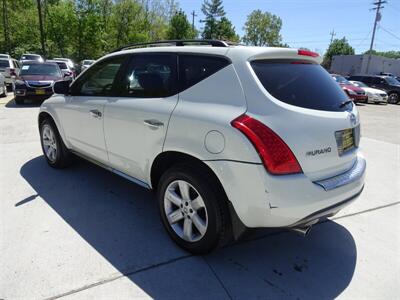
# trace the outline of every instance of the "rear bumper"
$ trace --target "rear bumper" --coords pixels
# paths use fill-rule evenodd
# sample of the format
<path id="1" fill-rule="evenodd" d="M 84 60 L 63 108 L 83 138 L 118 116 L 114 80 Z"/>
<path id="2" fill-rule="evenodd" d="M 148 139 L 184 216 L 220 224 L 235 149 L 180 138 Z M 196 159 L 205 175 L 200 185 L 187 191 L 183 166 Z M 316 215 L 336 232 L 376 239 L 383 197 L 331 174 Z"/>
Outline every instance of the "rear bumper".
<path id="1" fill-rule="evenodd" d="M 361 193 L 364 185 L 365 169 L 365 159 L 359 154 L 352 168 L 346 172 L 324 180 L 328 182 L 334 182 L 347 176 L 343 184 L 339 184 L 333 188 L 327 189 L 320 184 L 313 182 L 304 174 L 300 174 L 280 176 L 274 176 L 267 173 L 262 164 L 250 164 L 228 161 L 210 161 L 206 162 L 214 171 L 220 180 L 239 218 L 246 227 L 291 227 L 306 223 L 315 219 L 332 215 L 356 199 Z M 358 173 L 354 177 L 354 168 L 360 165 L 364 167 L 357 169 Z"/>
<path id="2" fill-rule="evenodd" d="M 368 98 L 368 96 L 366 95 L 349 95 L 351 99 L 355 102 L 367 102 Z"/>

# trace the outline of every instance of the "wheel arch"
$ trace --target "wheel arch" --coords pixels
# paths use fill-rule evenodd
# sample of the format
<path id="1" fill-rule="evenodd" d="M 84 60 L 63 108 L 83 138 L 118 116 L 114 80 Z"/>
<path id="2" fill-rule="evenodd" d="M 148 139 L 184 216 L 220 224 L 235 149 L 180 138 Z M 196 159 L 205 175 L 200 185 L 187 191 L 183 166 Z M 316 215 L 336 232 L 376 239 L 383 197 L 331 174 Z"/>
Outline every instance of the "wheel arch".
<path id="1" fill-rule="evenodd" d="M 151 168 L 150 175 L 150 183 L 153 190 L 156 190 L 160 179 L 163 173 L 173 166 L 175 165 L 184 164 L 199 168 L 201 168 L 211 176 L 216 184 L 217 188 L 219 188 L 221 193 L 225 196 L 225 200 L 228 207 L 232 233 L 235 240 L 239 239 L 240 236 L 246 231 L 246 227 L 241 221 L 236 212 L 231 202 L 228 197 L 222 184 L 217 175 L 210 166 L 200 159 L 194 156 L 184 153 L 176 151 L 167 151 L 159 154 L 154 160 Z"/>
<path id="2" fill-rule="evenodd" d="M 56 118 L 54 118 L 52 114 L 50 112 L 46 111 L 40 111 L 38 117 L 38 127 L 40 131 L 40 124 L 44 121 L 42 120 L 48 119 L 52 121 L 55 125 L 59 134 L 61 137 L 65 145 L 69 145 L 66 142 L 63 131 L 61 130 Z"/>

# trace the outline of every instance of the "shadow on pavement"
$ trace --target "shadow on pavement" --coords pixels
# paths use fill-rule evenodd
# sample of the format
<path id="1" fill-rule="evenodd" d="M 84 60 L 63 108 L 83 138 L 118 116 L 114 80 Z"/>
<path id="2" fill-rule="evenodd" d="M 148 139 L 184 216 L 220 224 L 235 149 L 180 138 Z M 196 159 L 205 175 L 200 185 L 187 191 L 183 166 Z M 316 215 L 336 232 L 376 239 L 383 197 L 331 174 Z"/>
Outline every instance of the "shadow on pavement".
<path id="1" fill-rule="evenodd" d="M 47 166 L 44 158 L 40 156 L 25 163 L 20 171 L 24 179 L 33 187 L 37 194 L 25 199 L 21 199 L 16 205 L 23 205 L 30 201 L 38 201 L 38 195 L 87 242 L 117 269 L 153 298 L 241 298 L 286 298 L 331 299 L 341 294 L 350 282 L 354 272 L 357 256 L 356 245 L 350 233 L 339 224 L 329 221 L 316 226 L 306 239 L 290 232 L 278 232 L 263 230 L 250 240 L 240 242 L 203 257 L 190 256 L 171 241 L 162 227 L 155 199 L 152 193 L 92 164 L 80 160 L 68 169 L 55 170 Z M 98 278 L 106 276 L 100 273 Z"/>
<path id="2" fill-rule="evenodd" d="M 6 103 L 5 106 L 7 108 L 35 108 L 40 107 L 40 106 L 43 101 L 37 102 L 33 102 L 35 101 L 28 102 L 28 99 L 24 104 L 18 105 L 16 104 L 14 100 L 15 99 L 12 99 Z"/>

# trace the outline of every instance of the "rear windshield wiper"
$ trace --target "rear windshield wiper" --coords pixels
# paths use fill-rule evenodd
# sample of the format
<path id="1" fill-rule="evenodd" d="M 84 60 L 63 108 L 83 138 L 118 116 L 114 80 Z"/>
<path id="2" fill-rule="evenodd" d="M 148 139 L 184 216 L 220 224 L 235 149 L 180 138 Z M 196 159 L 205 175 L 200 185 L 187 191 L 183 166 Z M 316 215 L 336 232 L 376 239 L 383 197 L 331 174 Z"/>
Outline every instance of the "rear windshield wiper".
<path id="1" fill-rule="evenodd" d="M 339 107 L 341 108 L 347 105 L 348 104 L 353 102 L 353 100 L 345 100 L 347 101 L 343 101 L 340 105 Z"/>

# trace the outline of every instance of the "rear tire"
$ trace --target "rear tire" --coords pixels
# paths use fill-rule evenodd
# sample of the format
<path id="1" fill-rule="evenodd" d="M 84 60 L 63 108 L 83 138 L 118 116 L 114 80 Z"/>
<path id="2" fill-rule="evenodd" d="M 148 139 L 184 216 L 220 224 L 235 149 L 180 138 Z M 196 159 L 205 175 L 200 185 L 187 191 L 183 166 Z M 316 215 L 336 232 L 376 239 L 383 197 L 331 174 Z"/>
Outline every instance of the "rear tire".
<path id="1" fill-rule="evenodd" d="M 389 94 L 388 97 L 388 103 L 392 104 L 396 104 L 398 103 L 400 99 L 399 98 L 399 94 L 395 92 L 393 92 Z"/>
<path id="2" fill-rule="evenodd" d="M 59 133 L 55 124 L 52 120 L 47 118 L 48 119 L 44 119 L 40 125 L 40 137 L 42 149 L 45 158 L 47 162 L 51 167 L 56 168 L 64 168 L 71 164 L 72 155 L 66 147 Z"/>
<path id="3" fill-rule="evenodd" d="M 161 176 L 158 186 L 157 195 L 161 217 L 163 224 L 171 238 L 182 248 L 194 254 L 204 254 L 209 252 L 218 246 L 223 246 L 226 242 L 230 240 L 230 232 L 229 228 L 230 220 L 226 196 L 219 186 L 206 171 L 201 168 L 196 168 L 185 165 L 179 165 L 168 170 Z"/>

